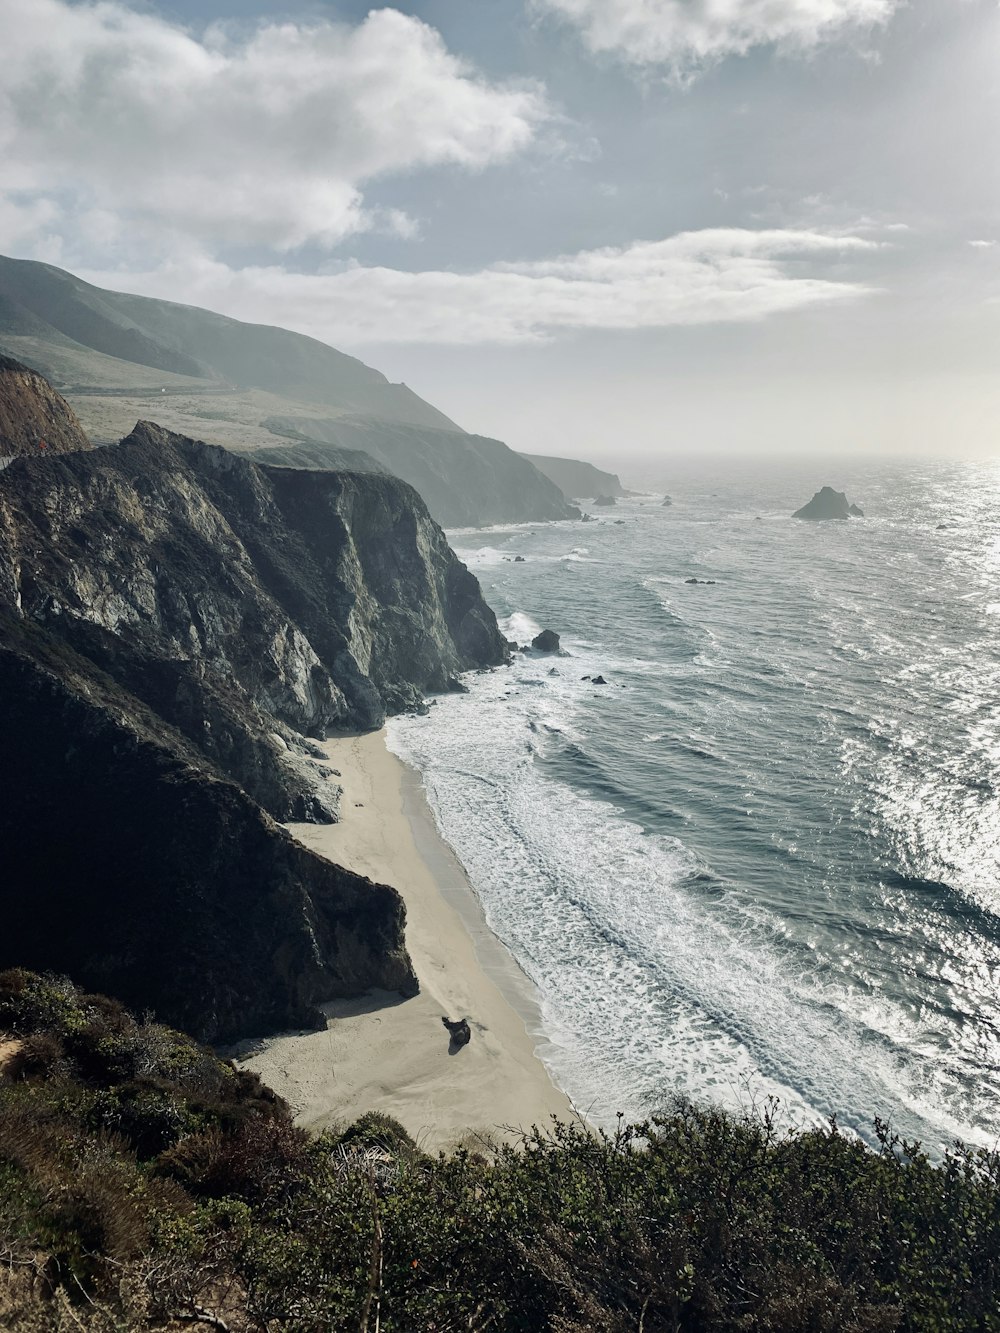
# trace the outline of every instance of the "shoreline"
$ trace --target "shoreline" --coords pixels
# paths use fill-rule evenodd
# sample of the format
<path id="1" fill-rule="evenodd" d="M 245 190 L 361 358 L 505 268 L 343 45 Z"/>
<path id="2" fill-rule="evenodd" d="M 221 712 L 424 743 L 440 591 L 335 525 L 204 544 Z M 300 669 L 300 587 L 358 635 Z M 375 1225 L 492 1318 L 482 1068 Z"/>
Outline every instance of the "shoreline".
<path id="1" fill-rule="evenodd" d="M 568 1098 L 557 1088 L 537 1053 L 540 1013 L 530 981 L 487 925 L 482 908 L 455 853 L 438 832 L 418 774 L 388 749 L 384 730 L 325 742 L 322 747 L 343 789 L 339 824 L 292 824 L 285 827 L 306 847 L 351 870 L 397 888 L 407 905 L 406 944 L 420 983 L 420 994 L 410 999 L 382 991 L 324 1005 L 327 1029 L 240 1043 L 229 1053 L 292 1104 L 298 1124 L 315 1131 L 377 1109 L 398 1119 L 424 1150 L 448 1149 L 471 1138 L 516 1139 L 534 1124 L 547 1128 L 551 1117 L 578 1118 Z M 473 1037 L 468 1045 L 452 1053 L 442 1018 L 468 1018 Z"/>

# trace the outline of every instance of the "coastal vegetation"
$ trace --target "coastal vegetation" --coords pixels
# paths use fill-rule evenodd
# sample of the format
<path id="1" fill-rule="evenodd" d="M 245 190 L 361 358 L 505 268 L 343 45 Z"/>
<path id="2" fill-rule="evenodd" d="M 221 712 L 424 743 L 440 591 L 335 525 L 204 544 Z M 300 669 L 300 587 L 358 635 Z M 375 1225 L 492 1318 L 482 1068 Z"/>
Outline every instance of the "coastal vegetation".
<path id="1" fill-rule="evenodd" d="M 782 1131 L 772 1103 L 742 1117 L 682 1102 L 609 1135 L 554 1121 L 511 1146 L 475 1141 L 448 1155 L 430 1156 L 391 1118 L 373 1112 L 350 1126 L 312 1138 L 293 1124 L 290 1109 L 257 1080 L 174 1030 L 133 1017 L 117 1001 L 82 993 L 65 979 L 15 969 L 0 975 L 0 1322 L 17 1333 L 84 1328 L 89 1333 L 190 1328 L 317 1333 L 327 1330 L 645 1330 L 767 1330 L 776 1333 L 940 1333 L 1000 1329 L 1000 1155 L 957 1146 L 938 1163 L 879 1123 L 875 1150 L 831 1125 L 811 1131 Z"/>

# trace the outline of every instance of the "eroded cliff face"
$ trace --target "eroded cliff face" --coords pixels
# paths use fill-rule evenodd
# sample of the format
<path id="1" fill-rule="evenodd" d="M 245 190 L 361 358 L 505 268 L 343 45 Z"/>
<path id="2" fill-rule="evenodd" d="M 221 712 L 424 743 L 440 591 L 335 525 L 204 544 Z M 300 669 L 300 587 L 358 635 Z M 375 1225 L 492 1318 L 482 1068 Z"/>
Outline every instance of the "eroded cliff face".
<path id="1" fill-rule="evenodd" d="M 49 384 L 44 377 L 12 358 L 0 355 L 0 458 L 16 457 L 91 449 L 91 444 L 71 407 Z"/>
<path id="2" fill-rule="evenodd" d="M 329 784 L 311 761 L 303 737 L 380 726 L 386 714 L 416 704 L 425 691 L 444 690 L 459 670 L 505 661 L 506 645 L 474 579 L 455 557 L 415 491 L 393 477 L 260 468 L 244 459 L 142 423 L 119 445 L 84 455 L 16 462 L 0 475 L 0 600 L 74 647 L 178 729 L 220 772 L 234 779 L 278 818 L 331 818 Z"/>
<path id="3" fill-rule="evenodd" d="M 407 992 L 417 987 L 404 944 L 405 909 L 398 894 L 330 864 L 293 841 L 274 818 L 332 819 L 338 789 L 309 736 L 379 726 L 386 712 L 416 703 L 424 691 L 448 688 L 456 671 L 505 661 L 507 648 L 475 580 L 455 557 L 415 491 L 393 477 L 260 468 L 235 455 L 142 424 L 120 445 L 85 453 L 15 459 L 0 475 L 0 754 L 8 780 L 0 814 L 5 873 L 0 888 L 0 964 L 60 970 L 215 1042 L 319 1021 L 318 1003 L 375 986 Z"/>

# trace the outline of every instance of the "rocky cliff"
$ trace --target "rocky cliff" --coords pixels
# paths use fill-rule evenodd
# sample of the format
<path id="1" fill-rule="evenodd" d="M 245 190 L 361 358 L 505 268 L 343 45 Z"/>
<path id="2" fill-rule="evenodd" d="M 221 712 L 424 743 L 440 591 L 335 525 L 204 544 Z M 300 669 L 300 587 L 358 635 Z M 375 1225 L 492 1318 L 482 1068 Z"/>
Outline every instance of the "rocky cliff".
<path id="1" fill-rule="evenodd" d="M 14 462 L 0 477 L 0 599 L 72 646 L 182 732 L 218 771 L 238 782 L 277 818 L 323 818 L 323 795 L 301 737 L 380 726 L 386 713 L 416 705 L 427 690 L 446 690 L 457 671 L 505 660 L 506 646 L 471 574 L 458 562 L 415 492 L 393 477 L 262 468 L 233 455 L 142 423 L 119 445 L 86 454 Z"/>
<path id="2" fill-rule="evenodd" d="M 0 458 L 35 455 L 46 452 L 59 453 L 91 449 L 91 444 L 73 410 L 41 375 L 12 358 L 0 355 Z"/>
<path id="3" fill-rule="evenodd" d="M 308 852 L 272 821 L 236 784 L 215 777 L 196 750 L 158 717 L 51 633 L 4 610 L 0 614 L 0 731 L 6 783 L 0 810 L 0 839 L 4 848 L 0 969 L 17 964 L 67 973 L 211 1042 L 320 1022 L 319 1002 L 378 986 L 413 993 L 417 984 L 404 948 L 404 906 L 396 890 L 369 882 Z"/>
<path id="4" fill-rule="evenodd" d="M 312 1021 L 319 1000 L 376 986 L 407 989 L 415 985 L 403 943 L 404 908 L 397 894 L 330 865 L 293 842 L 271 818 L 332 818 L 337 789 L 308 738 L 332 730 L 377 727 L 387 712 L 416 704 L 424 691 L 450 688 L 456 671 L 506 661 L 506 645 L 472 575 L 459 563 L 413 489 L 391 476 L 262 468 L 224 451 L 142 423 L 121 444 L 92 452 L 16 459 L 0 475 L 0 751 L 10 782 L 0 809 L 0 839 L 5 849 L 0 963 L 56 968 L 215 1040 Z"/>

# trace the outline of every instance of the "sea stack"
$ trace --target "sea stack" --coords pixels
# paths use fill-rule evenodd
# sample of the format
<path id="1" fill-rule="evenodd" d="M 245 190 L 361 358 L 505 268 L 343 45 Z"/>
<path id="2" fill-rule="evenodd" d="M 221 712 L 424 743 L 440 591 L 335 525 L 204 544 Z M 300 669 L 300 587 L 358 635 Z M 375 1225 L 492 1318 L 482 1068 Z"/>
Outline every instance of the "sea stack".
<path id="1" fill-rule="evenodd" d="M 815 494 L 810 502 L 795 512 L 791 517 L 812 521 L 826 521 L 830 520 L 845 521 L 853 517 L 864 517 L 863 511 L 855 504 L 849 502 L 845 493 L 836 491 L 825 485 L 820 491 Z"/>

